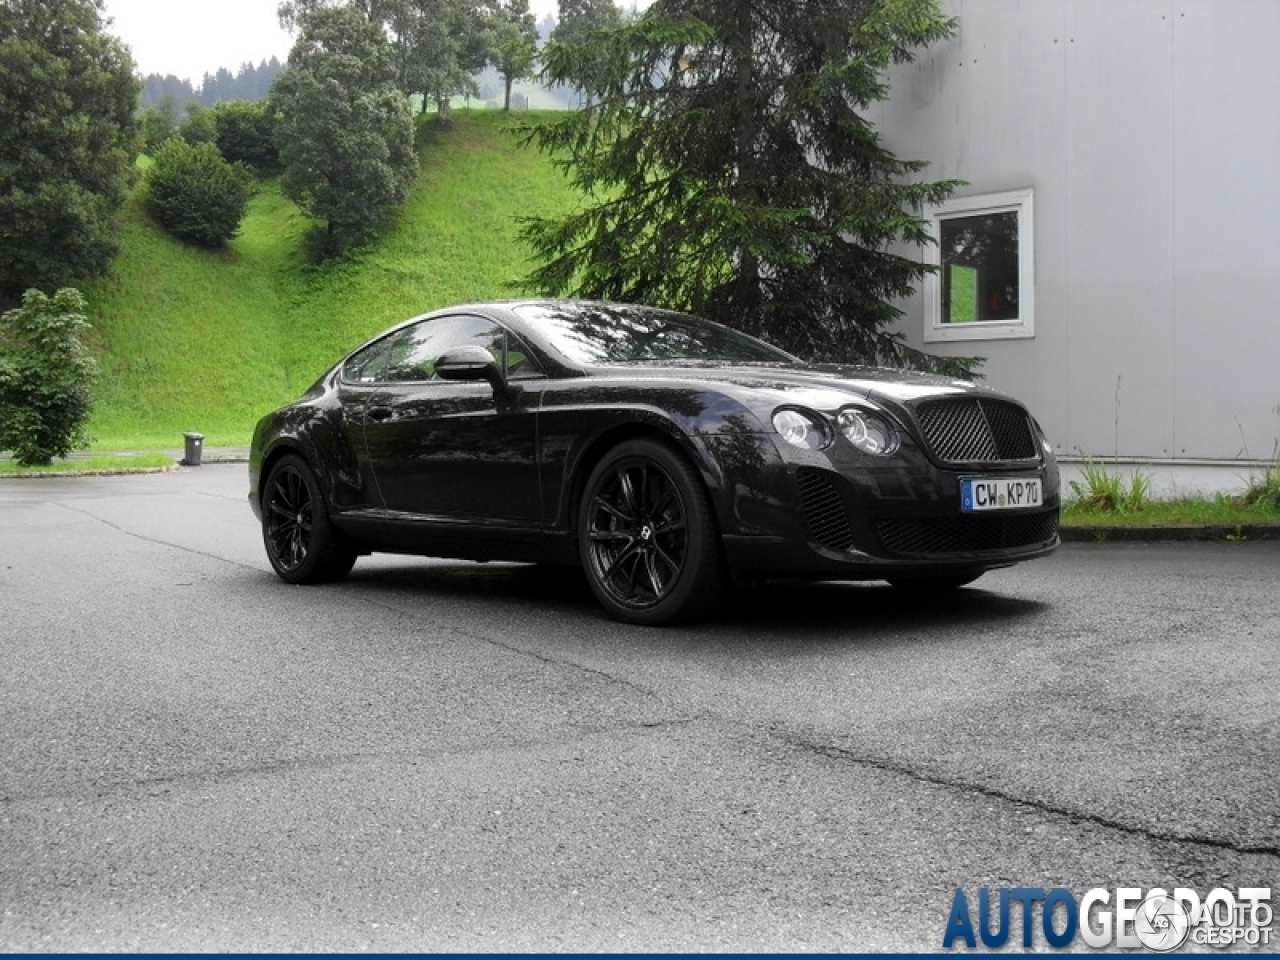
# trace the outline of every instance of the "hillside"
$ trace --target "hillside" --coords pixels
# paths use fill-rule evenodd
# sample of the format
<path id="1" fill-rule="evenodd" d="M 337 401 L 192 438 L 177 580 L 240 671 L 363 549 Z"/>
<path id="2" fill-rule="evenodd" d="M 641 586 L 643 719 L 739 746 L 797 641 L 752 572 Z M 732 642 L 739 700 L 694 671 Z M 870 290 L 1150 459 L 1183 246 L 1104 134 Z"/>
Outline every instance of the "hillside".
<path id="1" fill-rule="evenodd" d="M 527 251 L 515 240 L 516 216 L 564 210 L 573 198 L 561 175 L 540 154 L 519 148 L 507 129 L 514 119 L 497 111 L 455 111 L 451 129 L 426 128 L 420 136 L 421 172 L 410 199 L 377 243 L 350 258 L 321 268 L 307 267 L 300 250 L 309 220 L 268 180 L 251 204 L 240 233 L 223 252 L 200 251 L 175 242 L 148 221 L 136 194 L 126 209 L 122 250 L 110 278 L 87 288 L 101 370 L 96 411 L 90 427 L 97 448 L 180 446 L 183 431 L 201 431 L 209 444 L 245 444 L 259 415 L 300 393 L 338 357 L 378 330 L 409 316 L 452 303 L 519 295 L 515 283 L 528 269 Z"/>

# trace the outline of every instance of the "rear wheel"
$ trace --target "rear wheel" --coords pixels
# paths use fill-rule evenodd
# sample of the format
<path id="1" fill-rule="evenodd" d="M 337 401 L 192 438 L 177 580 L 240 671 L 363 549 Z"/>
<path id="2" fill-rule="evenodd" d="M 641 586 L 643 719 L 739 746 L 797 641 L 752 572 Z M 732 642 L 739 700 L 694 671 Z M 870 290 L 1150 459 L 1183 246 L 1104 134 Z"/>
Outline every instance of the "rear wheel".
<path id="1" fill-rule="evenodd" d="M 591 588 L 601 603 L 614 617 L 633 624 L 657 625 L 707 612 L 720 598 L 724 578 L 719 539 L 709 499 L 700 478 L 682 455 L 657 440 L 640 439 L 625 442 L 607 453 L 588 478 L 580 508 L 578 530 L 580 556 Z"/>
<path id="2" fill-rule="evenodd" d="M 354 564 L 357 554 L 332 525 L 319 485 L 312 470 L 301 457 L 291 454 L 278 461 L 269 472 L 264 489 L 262 508 L 262 529 L 265 548 L 274 571 L 287 583 L 308 584 L 337 581 L 346 576 Z"/>

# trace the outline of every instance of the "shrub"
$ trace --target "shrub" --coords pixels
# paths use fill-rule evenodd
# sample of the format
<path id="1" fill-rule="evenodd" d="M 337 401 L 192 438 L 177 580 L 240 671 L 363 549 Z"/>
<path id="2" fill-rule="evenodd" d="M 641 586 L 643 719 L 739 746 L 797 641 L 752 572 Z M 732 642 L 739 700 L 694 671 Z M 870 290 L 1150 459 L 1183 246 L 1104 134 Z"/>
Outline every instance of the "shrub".
<path id="1" fill-rule="evenodd" d="M 1280 509 L 1280 445 L 1277 450 L 1272 462 L 1265 467 L 1260 475 L 1250 476 L 1246 489 L 1238 498 L 1244 506 L 1263 506 Z"/>
<path id="2" fill-rule="evenodd" d="M 191 145 L 196 145 L 202 143 L 213 143 L 216 139 L 216 127 L 212 111 L 199 103 L 189 103 L 186 107 L 186 114 L 178 126 L 177 132 L 179 136 Z"/>
<path id="3" fill-rule="evenodd" d="M 0 448 L 11 450 L 20 466 L 46 465 L 88 441 L 85 427 L 92 409 L 92 382 L 97 367 L 80 339 L 89 326 L 82 294 L 71 287 L 59 290 L 52 299 L 37 290 L 27 290 L 20 307 L 0 315 Z"/>
<path id="4" fill-rule="evenodd" d="M 1074 507 L 1092 511 L 1118 513 L 1136 512 L 1143 510 L 1150 500 L 1151 488 L 1151 476 L 1137 470 L 1127 481 L 1121 474 L 1111 472 L 1100 462 L 1086 458 L 1081 469 L 1083 481 L 1070 481 L 1070 487 L 1075 498 Z"/>
<path id="5" fill-rule="evenodd" d="M 228 162 L 246 164 L 261 175 L 273 172 L 279 166 L 279 157 L 274 138 L 274 118 L 266 101 L 250 102 L 239 100 L 219 103 L 212 109 L 218 149 Z"/>
<path id="6" fill-rule="evenodd" d="M 149 106 L 143 110 L 139 116 L 139 122 L 143 140 L 143 149 L 149 155 L 153 155 L 166 140 L 175 135 L 175 126 L 170 110 L 163 106 Z"/>
<path id="7" fill-rule="evenodd" d="M 166 231 L 185 242 L 208 248 L 220 247 L 236 234 L 253 189 L 253 176 L 245 167 L 228 163 L 212 143 L 192 145 L 181 139 L 171 139 L 161 146 L 148 173 L 146 205 L 149 213 Z"/>

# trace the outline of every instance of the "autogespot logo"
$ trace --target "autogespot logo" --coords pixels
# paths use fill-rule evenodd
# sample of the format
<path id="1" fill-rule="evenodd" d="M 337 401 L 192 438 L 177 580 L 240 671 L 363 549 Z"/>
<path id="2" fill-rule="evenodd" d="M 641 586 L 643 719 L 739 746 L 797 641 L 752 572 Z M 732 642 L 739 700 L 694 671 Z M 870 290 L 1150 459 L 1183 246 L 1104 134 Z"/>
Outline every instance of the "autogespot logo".
<path id="1" fill-rule="evenodd" d="M 1142 948 L 1157 952 L 1174 951 L 1189 941 L 1199 946 L 1218 947 L 1270 945 L 1273 914 L 1270 887 L 1242 887 L 1234 892 L 1217 887 L 1202 899 L 1196 891 L 1188 888 L 1142 890 L 1134 887 L 1094 888 L 1078 898 L 1067 888 L 999 888 L 994 898 L 989 888 L 979 888 L 974 913 L 963 889 L 955 889 L 942 946 L 950 949 L 959 942 L 973 949 L 979 943 L 995 950 L 1009 942 L 1014 920 L 1020 920 L 1021 946 L 1031 948 L 1040 935 L 1051 948 L 1067 948 L 1078 938 L 1095 949 Z"/>

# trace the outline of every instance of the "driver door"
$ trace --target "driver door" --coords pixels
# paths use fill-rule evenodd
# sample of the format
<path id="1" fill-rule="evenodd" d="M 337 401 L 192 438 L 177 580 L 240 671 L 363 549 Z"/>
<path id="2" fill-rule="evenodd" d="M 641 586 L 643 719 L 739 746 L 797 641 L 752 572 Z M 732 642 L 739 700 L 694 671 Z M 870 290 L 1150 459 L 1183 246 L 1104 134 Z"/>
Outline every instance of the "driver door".
<path id="1" fill-rule="evenodd" d="M 435 372 L 435 362 L 446 350 L 470 343 L 491 351 L 502 370 L 508 370 L 509 332 L 499 324 L 485 317 L 461 314 L 427 319 L 397 332 L 377 377 L 378 387 L 369 399 L 364 418 L 365 445 L 378 491 L 391 521 L 432 522 L 454 525 L 534 527 L 542 521 L 536 451 L 536 412 L 541 393 L 539 376 L 512 376 L 506 389 L 496 392 L 488 382 L 444 381 Z"/>

